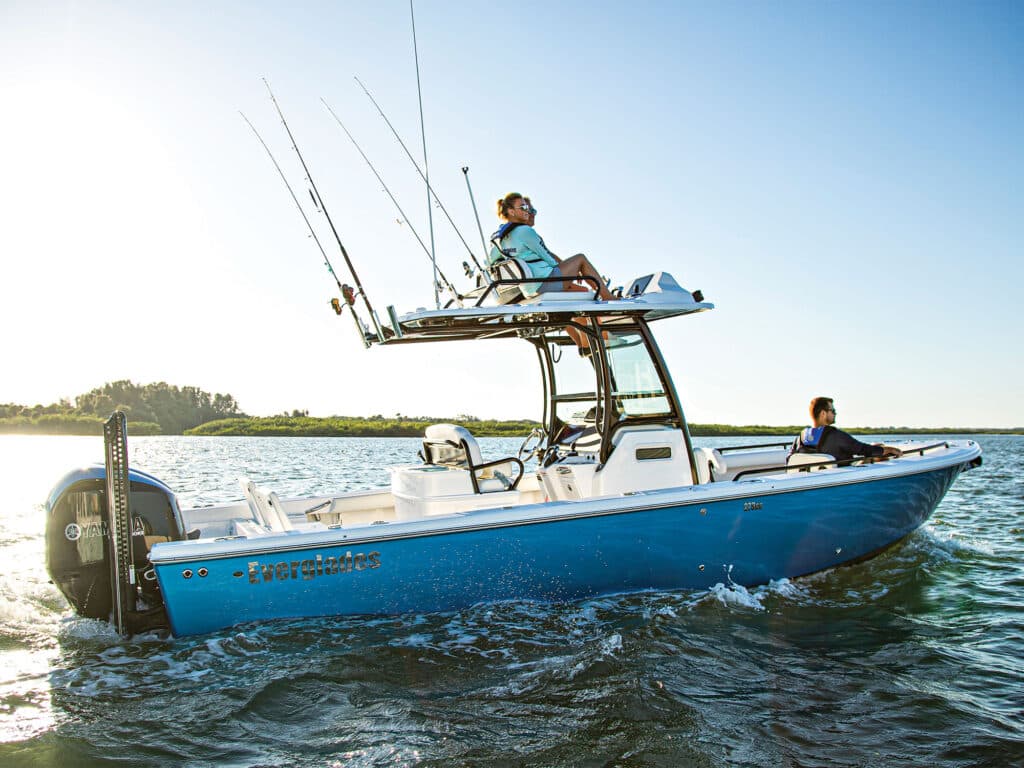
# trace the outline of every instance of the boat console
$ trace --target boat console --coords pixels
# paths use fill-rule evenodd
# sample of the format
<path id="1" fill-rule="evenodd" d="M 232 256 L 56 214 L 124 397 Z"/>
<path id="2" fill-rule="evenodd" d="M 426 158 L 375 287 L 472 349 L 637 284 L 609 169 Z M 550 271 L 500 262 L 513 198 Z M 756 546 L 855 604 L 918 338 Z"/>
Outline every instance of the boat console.
<path id="1" fill-rule="evenodd" d="M 605 462 L 599 463 L 598 443 L 588 443 L 581 447 L 582 438 L 572 442 L 572 448 L 566 447 L 560 452 L 556 449 L 537 473 L 547 498 L 554 500 L 572 500 L 692 485 L 692 479 L 684 436 L 681 430 L 663 425 L 637 425 L 620 427 L 612 438 L 613 449 Z"/>

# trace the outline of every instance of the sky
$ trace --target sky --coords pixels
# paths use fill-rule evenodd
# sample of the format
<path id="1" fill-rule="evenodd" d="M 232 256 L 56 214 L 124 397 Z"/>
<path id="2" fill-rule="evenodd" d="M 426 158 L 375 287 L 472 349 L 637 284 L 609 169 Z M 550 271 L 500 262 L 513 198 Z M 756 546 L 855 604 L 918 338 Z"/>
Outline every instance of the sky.
<path id="1" fill-rule="evenodd" d="M 1024 5 L 1010 2 L 554 3 L 524 1 L 512 4 L 419 1 L 415 9 L 430 183 L 470 244 L 482 251 L 462 168 L 467 165 L 485 233 L 495 229 L 494 200 L 514 189 L 530 196 L 539 211 L 535 228 L 560 256 L 584 251 L 615 286 L 662 269 L 690 290 L 700 288 L 717 309 L 653 326 L 692 423 L 800 424 L 813 395 L 835 396 L 842 426 L 1024 426 L 1021 290 L 1024 285 Z M 119 379 L 193 386 L 234 395 L 245 412 L 260 416 L 303 408 L 315 416 L 386 414 L 539 419 L 543 401 L 533 347 L 517 340 L 363 349 L 350 321 L 328 308 L 337 288 L 284 185 L 239 111 L 257 126 L 302 199 L 308 199 L 303 174 L 262 83 L 268 78 L 373 305 L 403 312 L 433 304 L 430 261 L 320 99 L 344 120 L 425 241 L 429 239 L 423 183 L 354 78 L 364 81 L 414 155 L 422 152 L 409 4 L 399 2 L 69 2 L 0 0 L 0 263 L 2 267 L 0 403 L 47 404 Z M 438 264 L 462 288 L 463 245 L 435 208 Z M 343 262 L 319 212 L 306 208 L 344 282 Z"/>

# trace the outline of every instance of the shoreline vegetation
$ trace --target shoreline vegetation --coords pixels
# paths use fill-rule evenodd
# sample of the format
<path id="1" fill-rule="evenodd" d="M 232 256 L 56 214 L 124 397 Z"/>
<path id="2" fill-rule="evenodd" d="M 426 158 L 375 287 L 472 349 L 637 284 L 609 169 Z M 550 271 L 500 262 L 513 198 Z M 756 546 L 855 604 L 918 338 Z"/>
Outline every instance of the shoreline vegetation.
<path id="1" fill-rule="evenodd" d="M 345 416 L 320 417 L 279 415 L 266 417 L 237 417 L 213 420 L 181 431 L 165 431 L 158 422 L 128 420 L 128 434 L 134 436 L 171 435 L 204 436 L 302 437 L 421 437 L 427 426 L 438 423 L 452 423 L 464 426 L 478 437 L 525 437 L 539 422 L 527 420 L 484 420 L 462 417 L 451 418 L 397 416 L 393 418 Z M 102 436 L 104 417 L 80 415 L 47 414 L 38 416 L 0 417 L 0 434 L 88 436 Z M 806 425 L 781 426 L 706 424 L 690 423 L 689 427 L 692 437 L 795 437 Z M 888 426 L 884 427 L 843 427 L 850 434 L 891 435 L 937 435 L 1024 434 L 1024 428 L 993 429 L 989 428 L 921 428 Z"/>
<path id="2" fill-rule="evenodd" d="M 320 418 L 308 417 L 258 417 L 243 419 L 227 419 L 210 422 L 187 431 L 187 435 L 230 436 L 386 437 L 422 437 L 424 431 L 429 425 L 439 423 L 453 423 L 468 428 L 476 437 L 525 437 L 533 428 L 541 426 L 539 422 L 527 420 L 500 421 L 459 418 L 405 417 L 391 419 L 380 417 L 332 417 Z M 778 436 L 788 438 L 795 437 L 806 425 L 792 426 L 688 424 L 692 437 L 739 436 Z M 906 427 L 869 427 L 865 428 L 851 428 L 845 431 L 861 434 L 1023 434 L 1024 429 L 1006 430 L 934 428 L 918 429 Z"/>
<path id="3" fill-rule="evenodd" d="M 141 385 L 123 380 L 108 383 L 76 398 L 73 405 L 68 399 L 46 406 L 0 405 L 0 434 L 85 435 L 102 435 L 104 422 L 114 410 L 124 411 L 128 418 L 128 434 L 136 436 L 166 435 L 221 436 L 350 437 L 421 437 L 426 427 L 436 423 L 454 423 L 466 427 L 478 437 L 524 437 L 540 423 L 529 420 L 483 420 L 464 414 L 449 418 L 397 415 L 309 417 L 308 412 L 298 410 L 274 416 L 254 417 L 241 412 L 233 395 L 211 394 L 192 386 L 178 387 L 163 382 Z M 764 436 L 794 437 L 805 425 L 780 426 L 705 424 L 689 423 L 690 432 L 693 437 Z M 1024 427 L 1004 428 L 919 428 L 889 426 L 843 428 L 850 433 L 880 435 L 925 434 L 1024 434 Z"/>

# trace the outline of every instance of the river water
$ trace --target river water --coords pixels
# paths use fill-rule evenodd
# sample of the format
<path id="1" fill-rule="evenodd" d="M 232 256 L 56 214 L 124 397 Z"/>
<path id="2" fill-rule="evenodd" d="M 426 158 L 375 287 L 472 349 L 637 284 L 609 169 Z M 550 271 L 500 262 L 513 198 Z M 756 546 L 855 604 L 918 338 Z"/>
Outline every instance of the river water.
<path id="1" fill-rule="evenodd" d="M 0 436 L 0 474 L 6 497 L 0 520 L 0 766 L 370 766 L 383 765 L 692 766 L 1000 766 L 1024 764 L 1024 437 L 979 437 L 985 465 L 960 477 L 925 528 L 874 560 L 826 573 L 749 590 L 722 585 L 712 590 L 645 593 L 554 605 L 514 602 L 481 605 L 455 613 L 293 621 L 240 627 L 178 640 L 147 636 L 123 642 L 104 623 L 74 618 L 44 570 L 43 502 L 51 484 L 70 467 L 103 460 L 100 438 Z M 185 507 L 241 499 L 236 477 L 245 474 L 283 496 L 387 485 L 386 465 L 414 461 L 416 439 L 392 439 L 132 437 L 129 461 L 168 482 Z M 519 440 L 481 439 L 484 456 L 506 455 Z M 736 444 L 731 440 L 697 439 L 697 445 Z"/>

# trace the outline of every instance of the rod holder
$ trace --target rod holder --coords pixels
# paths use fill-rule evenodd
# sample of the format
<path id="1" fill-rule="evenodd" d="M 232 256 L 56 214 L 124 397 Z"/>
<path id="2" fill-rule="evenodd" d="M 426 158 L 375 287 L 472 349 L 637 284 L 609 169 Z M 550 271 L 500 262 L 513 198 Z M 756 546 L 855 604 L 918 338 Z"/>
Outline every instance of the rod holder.
<path id="1" fill-rule="evenodd" d="M 388 305 L 386 309 L 389 318 L 396 338 L 402 338 L 403 334 L 401 328 L 394 305 Z"/>
<path id="2" fill-rule="evenodd" d="M 386 338 L 383 327 L 376 312 L 377 311 L 371 311 L 371 319 L 373 323 L 374 329 L 379 341 L 382 343 L 386 341 Z"/>

